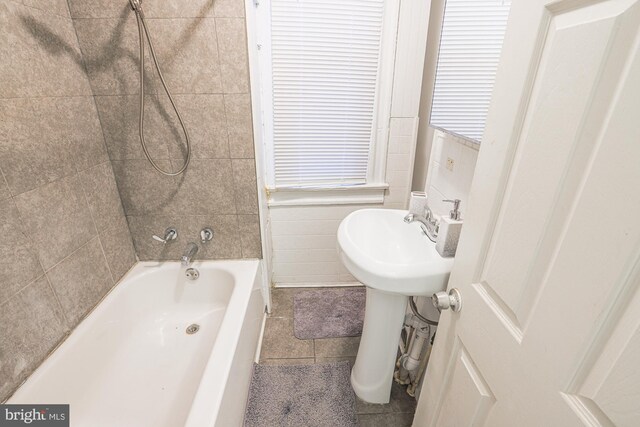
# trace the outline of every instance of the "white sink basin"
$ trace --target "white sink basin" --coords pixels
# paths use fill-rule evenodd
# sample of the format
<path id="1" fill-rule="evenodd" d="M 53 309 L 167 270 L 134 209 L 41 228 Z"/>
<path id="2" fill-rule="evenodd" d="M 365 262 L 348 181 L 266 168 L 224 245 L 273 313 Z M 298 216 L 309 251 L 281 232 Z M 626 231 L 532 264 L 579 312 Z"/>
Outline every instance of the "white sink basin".
<path id="1" fill-rule="evenodd" d="M 342 261 L 351 274 L 368 287 L 382 291 L 410 296 L 430 296 L 434 293 L 445 289 L 453 263 L 453 258 L 442 258 L 435 249 L 435 244 L 422 233 L 419 222 L 408 224 L 402 220 L 408 211 L 380 209 L 362 209 L 352 213 L 343 220 L 338 229 L 338 250 Z"/>

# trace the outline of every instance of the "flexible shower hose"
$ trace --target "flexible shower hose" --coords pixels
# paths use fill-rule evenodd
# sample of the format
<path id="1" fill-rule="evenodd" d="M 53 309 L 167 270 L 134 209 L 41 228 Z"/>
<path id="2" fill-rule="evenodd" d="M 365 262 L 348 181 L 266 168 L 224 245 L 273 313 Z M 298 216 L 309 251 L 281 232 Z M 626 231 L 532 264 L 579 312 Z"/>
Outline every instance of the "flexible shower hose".
<path id="1" fill-rule="evenodd" d="M 140 46 L 140 67 L 139 71 L 140 77 L 139 128 L 139 135 L 141 144 L 145 155 L 147 159 L 155 169 L 162 174 L 169 176 L 176 176 L 184 172 L 188 167 L 191 157 L 191 150 L 190 139 L 187 130 L 173 98 L 168 88 L 159 66 L 154 47 L 147 27 L 144 19 L 144 15 L 139 1 L 131 1 L 132 8 L 136 15 L 138 27 Z M 144 114 L 145 106 L 144 83 L 144 38 L 145 34 L 148 41 L 151 54 L 153 60 L 161 82 L 172 106 L 176 114 L 185 136 L 187 152 L 183 166 L 177 172 L 169 172 L 164 170 L 154 162 L 150 155 L 146 145 L 144 134 Z"/>

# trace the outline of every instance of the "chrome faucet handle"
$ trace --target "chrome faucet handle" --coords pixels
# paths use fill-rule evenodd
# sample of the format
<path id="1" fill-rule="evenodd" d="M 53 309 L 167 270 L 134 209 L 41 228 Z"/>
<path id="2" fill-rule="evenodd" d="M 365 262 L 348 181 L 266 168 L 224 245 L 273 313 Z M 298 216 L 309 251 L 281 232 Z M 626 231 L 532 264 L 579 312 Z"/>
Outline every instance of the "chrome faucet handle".
<path id="1" fill-rule="evenodd" d="M 211 241 L 214 236 L 214 231 L 209 227 L 207 227 L 202 229 L 200 233 L 201 241 L 203 244 L 209 241 Z"/>
<path id="2" fill-rule="evenodd" d="M 427 221 L 432 221 L 433 214 L 431 210 L 428 205 L 425 205 L 425 207 L 424 216 Z"/>
<path id="3" fill-rule="evenodd" d="M 453 203 L 453 210 L 450 211 L 450 218 L 456 220 L 460 220 L 460 213 L 459 208 L 461 201 L 460 199 L 454 199 L 452 200 L 448 199 L 444 199 L 443 202 L 446 202 Z"/>
<path id="4" fill-rule="evenodd" d="M 152 238 L 164 244 L 165 244 L 176 239 L 178 235 L 176 229 L 172 227 L 170 227 L 166 229 L 164 234 L 164 238 L 158 236 L 153 234 Z"/>

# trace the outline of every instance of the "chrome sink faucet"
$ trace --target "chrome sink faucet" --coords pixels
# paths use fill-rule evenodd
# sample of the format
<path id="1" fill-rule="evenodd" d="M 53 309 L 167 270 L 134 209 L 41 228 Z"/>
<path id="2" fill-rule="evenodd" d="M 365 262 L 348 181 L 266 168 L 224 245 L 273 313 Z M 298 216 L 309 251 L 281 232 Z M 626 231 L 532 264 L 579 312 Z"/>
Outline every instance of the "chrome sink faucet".
<path id="1" fill-rule="evenodd" d="M 189 266 L 197 252 L 198 252 L 198 245 L 192 242 L 189 242 L 181 258 L 181 260 L 182 266 L 187 267 Z"/>
<path id="2" fill-rule="evenodd" d="M 408 213 L 404 218 L 405 223 L 420 222 L 421 224 L 421 228 L 424 233 L 431 241 L 435 242 L 438 234 L 439 224 L 438 220 L 434 216 L 431 210 L 428 206 L 425 206 L 425 211 L 424 215 L 414 214 L 416 213 Z"/>

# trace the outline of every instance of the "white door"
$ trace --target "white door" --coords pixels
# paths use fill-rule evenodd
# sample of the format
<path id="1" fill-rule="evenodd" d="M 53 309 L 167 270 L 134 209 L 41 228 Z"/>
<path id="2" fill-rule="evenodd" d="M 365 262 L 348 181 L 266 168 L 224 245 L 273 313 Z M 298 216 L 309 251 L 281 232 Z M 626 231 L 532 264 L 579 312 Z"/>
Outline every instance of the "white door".
<path id="1" fill-rule="evenodd" d="M 449 285 L 461 290 L 462 308 L 459 313 L 443 312 L 414 423 L 416 427 L 478 426 L 503 427 L 550 426 L 640 426 L 640 0 L 520 0 L 513 3 L 491 107 L 471 192 L 466 223 Z"/>

